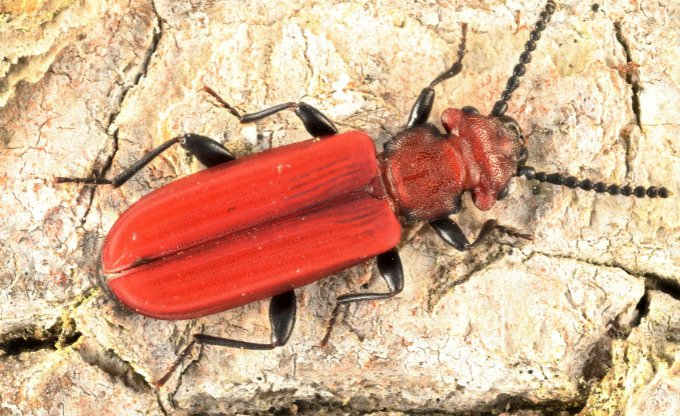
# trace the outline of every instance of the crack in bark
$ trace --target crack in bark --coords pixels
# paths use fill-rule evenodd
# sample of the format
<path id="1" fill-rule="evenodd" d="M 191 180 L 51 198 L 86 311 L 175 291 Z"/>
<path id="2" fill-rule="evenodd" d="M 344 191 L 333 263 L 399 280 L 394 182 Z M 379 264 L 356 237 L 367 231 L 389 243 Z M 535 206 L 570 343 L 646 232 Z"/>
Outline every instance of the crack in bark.
<path id="1" fill-rule="evenodd" d="M 643 295 L 638 302 L 636 306 L 637 315 L 631 323 L 631 327 L 636 327 L 640 326 L 642 319 L 648 315 L 650 310 L 649 308 L 650 302 L 649 290 L 646 287 Z"/>
<path id="2" fill-rule="evenodd" d="M 483 253 L 487 257 L 477 264 L 471 264 L 468 272 L 457 278 L 451 283 L 447 277 L 443 282 L 434 281 L 428 289 L 426 302 L 428 312 L 432 312 L 439 301 L 448 291 L 452 290 L 457 286 L 464 284 L 470 280 L 474 275 L 499 261 L 505 257 L 508 253 L 505 247 L 508 245 L 495 241 L 489 240 L 488 244 L 493 244 L 492 248 Z M 470 254 L 457 252 L 461 254 Z"/>
<path id="3" fill-rule="evenodd" d="M 122 92 L 114 107 L 118 110 L 111 113 L 108 118 L 108 128 L 103 128 L 106 133 L 111 127 L 116 125 L 116 120 L 121 112 L 126 98 L 129 92 L 135 88 L 147 74 L 149 67 L 158 48 L 162 36 L 164 32 L 165 19 L 162 18 L 158 12 L 154 1 L 152 0 L 151 5 L 152 10 L 156 18 L 151 43 L 142 59 L 141 68 L 135 76 L 132 83 L 128 87 L 123 86 Z M 111 133 L 107 133 L 112 138 L 112 150 L 110 155 L 105 160 L 100 169 L 93 168 L 93 174 L 97 177 L 104 177 L 112 165 L 119 148 L 119 131 L 116 127 Z M 81 220 L 81 226 L 85 223 L 91 209 L 94 198 L 94 186 L 92 186 L 88 198 L 88 202 L 84 213 Z"/>
<path id="4" fill-rule="evenodd" d="M 632 109 L 635 115 L 637 125 L 642 129 L 641 116 L 641 111 L 639 95 L 641 88 L 638 77 L 633 75 L 635 71 L 627 70 L 625 80 L 631 87 L 632 93 Z M 630 49 L 630 45 L 624 36 L 622 31 L 621 22 L 619 21 L 614 22 L 615 35 L 617 40 L 622 47 L 625 55 L 627 65 L 635 64 L 632 58 L 632 54 Z"/>
<path id="5" fill-rule="evenodd" d="M 170 371 L 173 372 L 178 371 L 177 382 L 174 389 L 169 395 L 174 405 L 174 399 L 182 384 L 184 375 L 186 374 L 191 367 L 199 362 L 203 356 L 204 352 L 204 345 L 199 343 L 190 348 L 197 348 L 199 353 L 196 353 L 195 357 L 187 356 L 189 357 L 184 357 L 182 361 L 188 360 L 188 363 L 186 363 L 178 370 L 175 368 Z"/>
<path id="6" fill-rule="evenodd" d="M 83 335 L 76 329 L 75 321 L 70 318 L 70 311 L 78 307 L 88 299 L 97 289 L 90 289 L 82 294 L 76 302 L 62 313 L 61 316 L 51 327 L 44 329 L 32 326 L 20 328 L 7 334 L 2 334 L 4 339 L 0 344 L 0 350 L 4 351 L 6 355 L 19 355 L 23 353 L 34 352 L 46 349 L 55 350 L 63 349 L 76 343 Z"/>
<path id="7" fill-rule="evenodd" d="M 265 411 L 257 410 L 245 411 L 241 410 L 238 414 L 254 416 L 277 415 L 315 415 L 319 413 L 357 415 L 379 413 L 394 413 L 414 415 L 449 416 L 460 416 L 467 415 L 490 416 L 508 412 L 530 411 L 534 410 L 544 412 L 541 414 L 561 414 L 565 412 L 572 414 L 576 414 L 581 411 L 586 404 L 586 400 L 572 401 L 548 400 L 535 402 L 522 395 L 499 394 L 493 402 L 477 407 L 473 410 L 462 410 L 454 411 L 437 409 L 436 404 L 441 402 L 438 397 L 435 401 L 435 406 L 413 408 L 405 407 L 385 407 L 377 405 L 367 406 L 351 402 L 372 401 L 378 401 L 373 397 L 354 398 L 349 401 L 331 400 L 317 396 L 313 398 L 295 400 L 286 405 L 273 407 Z M 290 391 L 291 396 L 295 393 Z"/>
<path id="8" fill-rule="evenodd" d="M 0 344 L 0 349 L 7 355 L 13 356 L 25 353 L 35 352 L 47 349 L 52 350 L 62 349 L 75 343 L 81 338 L 82 334 L 75 330 L 75 325 L 71 322 L 66 322 L 60 318 L 51 327 L 44 330 L 34 327 L 29 327 L 20 329 L 9 334 Z"/>
<path id="9" fill-rule="evenodd" d="M 625 82 L 631 86 L 632 96 L 631 94 L 632 108 L 635 118 L 636 125 L 643 131 L 643 127 L 641 119 L 640 93 L 641 89 L 637 72 L 634 68 L 635 64 L 633 60 L 629 42 L 625 39 L 622 29 L 620 21 L 615 21 L 614 26 L 615 36 L 617 41 L 622 47 L 626 59 Z M 619 134 L 625 144 L 626 151 L 625 160 L 626 173 L 630 172 L 630 151 L 631 145 L 629 135 Z"/>
<path id="10" fill-rule="evenodd" d="M 104 350 L 100 344 L 96 343 L 99 348 L 95 350 L 80 349 L 76 350 L 83 362 L 98 368 L 115 379 L 120 381 L 125 385 L 136 391 L 143 392 L 151 392 L 154 388 L 147 383 L 143 375 L 135 370 L 133 365 L 118 355 L 115 350 L 111 349 Z"/>
<path id="11" fill-rule="evenodd" d="M 502 412 L 537 411 L 541 411 L 541 414 L 562 414 L 562 412 L 566 412 L 570 414 L 578 414 L 585 406 L 587 402 L 587 396 L 579 400 L 568 401 L 550 400 L 535 402 L 528 398 L 522 395 L 501 394 L 496 397 L 496 401 L 491 405 L 492 409 L 490 411 L 482 412 L 481 415 L 497 415 Z"/>
<path id="12" fill-rule="evenodd" d="M 636 310 L 638 310 L 638 316 L 631 325 L 631 327 L 639 326 L 640 322 L 649 312 L 649 292 L 653 290 L 659 291 L 668 295 L 677 300 L 680 300 L 680 282 L 649 272 L 639 274 L 632 270 L 617 262 L 609 263 L 601 263 L 586 259 L 571 257 L 564 255 L 558 255 L 534 251 L 527 256 L 525 262 L 536 255 L 541 255 L 550 258 L 566 259 L 581 262 L 598 267 L 609 267 L 619 269 L 632 276 L 644 279 L 645 292 L 636 305 Z"/>
<path id="13" fill-rule="evenodd" d="M 154 0 L 151 0 L 151 4 L 152 10 L 156 18 L 156 25 L 158 29 L 154 31 L 151 44 L 143 60 L 142 67 L 131 88 L 137 85 L 142 76 L 146 76 L 153 57 L 157 51 L 161 38 L 164 32 L 166 21 L 159 13 Z"/>
<path id="14" fill-rule="evenodd" d="M 672 297 L 673 299 L 680 300 L 680 283 L 673 280 L 649 273 L 643 275 L 645 282 L 645 290 L 644 294 L 637 304 L 636 309 L 638 311 L 638 315 L 632 324 L 632 327 L 636 327 L 640 325 L 643 318 L 649 315 L 650 297 L 650 291 L 659 291 Z"/>
<path id="15" fill-rule="evenodd" d="M 638 317 L 631 324 L 630 329 L 639 325 L 641 320 L 649 313 L 649 294 L 651 290 L 660 291 L 680 301 L 680 282 L 651 273 L 637 274 L 633 271 L 616 262 L 609 264 L 561 255 L 556 255 L 534 251 L 527 255 L 524 262 L 539 254 L 546 257 L 572 260 L 598 267 L 610 267 L 622 270 L 631 276 L 644 278 L 645 292 L 636 306 Z M 488 410 L 481 411 L 480 415 L 490 415 L 505 411 L 537 410 L 551 412 L 566 411 L 573 414 L 580 412 L 586 404 L 588 393 L 583 393 L 583 400 L 573 401 L 551 401 L 535 403 L 521 395 L 515 396 L 501 394 L 497 398 L 496 402 L 486 406 Z M 500 250 L 486 262 L 478 265 L 463 277 L 454 283 L 453 287 L 466 282 L 476 273 L 504 256 L 504 251 Z M 457 412 L 449 413 L 443 412 L 438 414 L 446 415 L 465 414 Z M 619 334 L 618 338 L 623 339 L 627 338 L 629 331 L 624 334 Z M 610 338 L 615 338 L 610 333 Z M 582 388 L 587 389 L 586 384 Z"/>
<path id="16" fill-rule="evenodd" d="M 649 273 L 642 275 L 645 279 L 645 287 L 650 290 L 656 290 L 666 294 L 677 300 L 680 300 L 680 283 L 674 280 L 656 275 L 654 274 Z"/>
<path id="17" fill-rule="evenodd" d="M 147 382 L 144 376 L 135 369 L 135 367 L 118 355 L 114 349 L 106 349 L 94 339 L 94 343 L 87 343 L 74 349 L 82 360 L 88 364 L 98 368 L 115 379 L 120 380 L 128 387 L 140 392 L 149 392 L 153 390 L 152 386 Z M 73 305 L 71 309 L 77 308 L 93 296 L 101 294 L 97 288 L 92 288 L 85 293 L 78 302 Z M 75 321 L 69 321 L 71 330 L 81 336 L 82 336 L 76 329 Z M 97 348 L 88 348 L 89 345 L 95 345 Z"/>

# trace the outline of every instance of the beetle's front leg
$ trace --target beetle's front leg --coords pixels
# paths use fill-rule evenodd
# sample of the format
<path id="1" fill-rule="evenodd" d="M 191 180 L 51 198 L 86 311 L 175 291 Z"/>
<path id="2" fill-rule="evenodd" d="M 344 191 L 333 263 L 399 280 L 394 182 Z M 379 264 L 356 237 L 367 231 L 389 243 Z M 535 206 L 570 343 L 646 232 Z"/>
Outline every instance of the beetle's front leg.
<path id="1" fill-rule="evenodd" d="M 449 245 L 460 251 L 466 251 L 474 247 L 489 236 L 493 230 L 497 230 L 513 237 L 529 240 L 533 240 L 533 235 L 520 232 L 514 229 L 501 225 L 494 219 L 486 221 L 476 239 L 471 244 L 458 224 L 449 218 L 444 218 L 429 222 L 430 225 L 441 238 Z"/>
<path id="2" fill-rule="evenodd" d="M 338 134 L 338 131 L 330 119 L 319 110 L 312 106 L 303 102 L 290 102 L 281 104 L 262 110 L 252 113 L 241 115 L 231 106 L 227 103 L 214 91 L 206 85 L 202 90 L 214 97 L 221 107 L 226 109 L 239 119 L 241 123 L 247 123 L 254 122 L 275 114 L 284 110 L 293 110 L 296 115 L 302 122 L 305 128 L 311 136 L 316 137 L 328 136 Z"/>
<path id="3" fill-rule="evenodd" d="M 156 157 L 176 143 L 178 143 L 191 154 L 195 156 L 201 163 L 207 167 L 215 166 L 235 159 L 235 157 L 223 146 L 218 142 L 207 137 L 192 133 L 188 133 L 169 140 L 162 144 L 145 155 L 124 171 L 112 179 L 98 178 L 83 178 L 57 177 L 54 179 L 56 183 L 78 183 L 96 185 L 111 185 L 118 188 L 149 163 Z"/>
<path id="4" fill-rule="evenodd" d="M 290 337 L 294 328 L 296 319 L 296 297 L 294 291 L 291 290 L 272 297 L 269 309 L 269 319 L 271 327 L 271 341 L 268 343 L 259 343 L 218 337 L 201 333 L 193 335 L 193 339 L 185 349 L 181 352 L 176 360 L 165 375 L 154 384 L 161 386 L 166 382 L 177 367 L 182 361 L 191 351 L 196 344 L 210 345 L 251 350 L 270 350 L 286 344 Z"/>
<path id="5" fill-rule="evenodd" d="M 462 35 L 457 54 L 457 61 L 449 68 L 436 77 L 427 87 L 422 90 L 411 110 L 407 123 L 407 128 L 426 123 L 432 110 L 435 96 L 434 88 L 437 84 L 454 77 L 462 71 L 462 60 L 465 53 L 465 49 L 467 28 L 467 24 L 463 23 L 461 26 Z"/>
<path id="6" fill-rule="evenodd" d="M 403 272 L 403 267 L 397 249 L 394 248 L 377 256 L 376 259 L 378 270 L 388 287 L 389 291 L 382 293 L 347 294 L 338 297 L 329 322 L 326 334 L 321 342 L 321 346 L 325 346 L 329 339 L 334 325 L 336 321 L 340 306 L 354 302 L 388 299 L 396 295 L 402 291 L 404 283 Z"/>

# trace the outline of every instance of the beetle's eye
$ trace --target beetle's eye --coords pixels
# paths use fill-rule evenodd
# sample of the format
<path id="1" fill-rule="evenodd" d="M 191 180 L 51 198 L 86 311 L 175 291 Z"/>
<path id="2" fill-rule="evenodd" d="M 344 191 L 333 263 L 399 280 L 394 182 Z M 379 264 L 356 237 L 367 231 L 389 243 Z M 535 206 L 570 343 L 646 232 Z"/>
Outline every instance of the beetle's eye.
<path id="1" fill-rule="evenodd" d="M 518 137 L 522 137 L 522 134 L 519 126 L 517 122 L 513 120 L 512 121 L 503 123 L 505 127 L 513 131 Z"/>
<path id="2" fill-rule="evenodd" d="M 524 144 L 524 137 L 517 121 L 510 117 L 505 115 L 500 117 L 499 118 L 505 128 L 514 132 L 518 138 L 520 138 Z"/>
<path id="3" fill-rule="evenodd" d="M 461 111 L 470 114 L 479 114 L 479 112 L 475 107 L 469 106 L 465 106 L 461 108 Z"/>
<path id="4" fill-rule="evenodd" d="M 506 185 L 500 192 L 498 195 L 497 200 L 501 200 L 506 198 L 509 192 L 509 185 Z"/>

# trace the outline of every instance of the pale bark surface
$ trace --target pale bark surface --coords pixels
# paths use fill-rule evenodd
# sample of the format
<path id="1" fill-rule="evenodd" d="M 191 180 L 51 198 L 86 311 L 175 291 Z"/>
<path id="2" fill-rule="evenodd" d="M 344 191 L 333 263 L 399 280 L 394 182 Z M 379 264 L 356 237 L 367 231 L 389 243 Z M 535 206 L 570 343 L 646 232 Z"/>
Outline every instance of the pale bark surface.
<path id="1" fill-rule="evenodd" d="M 612 183 L 663 184 L 673 192 L 672 198 L 655 200 L 605 196 L 514 179 L 509 197 L 484 214 L 476 210 L 467 196 L 456 220 L 472 236 L 488 217 L 535 235 L 532 243 L 496 235 L 490 242 L 464 254 L 447 247 L 427 225 L 406 227 L 400 250 L 406 273 L 406 290 L 393 300 L 353 305 L 343 314 L 327 348 L 319 347 L 336 295 L 384 288 L 371 262 L 299 290 L 298 324 L 287 346 L 268 352 L 206 347 L 186 361 L 161 390 L 150 384 L 164 374 L 194 331 L 264 342 L 269 336 L 265 301 L 194 321 L 167 322 L 145 318 L 120 308 L 100 290 L 99 252 L 105 235 L 119 214 L 145 193 L 202 167 L 178 148 L 167 152 L 120 189 L 52 184 L 53 176 L 115 175 L 152 148 L 181 133 L 194 132 L 217 139 L 239 156 L 306 139 L 308 135 L 291 113 L 243 126 L 199 89 L 207 84 L 243 113 L 300 98 L 322 110 L 343 130 L 360 129 L 371 135 L 379 146 L 401 130 L 418 92 L 454 60 L 463 21 L 469 25 L 464 71 L 438 87 L 433 123 L 445 108 L 472 105 L 487 113 L 503 89 L 544 1 L 512 2 L 353 2 L 233 1 L 54 1 L 0 2 L 0 218 L 0 414 L 190 414 L 267 414 L 281 410 L 302 414 L 425 412 L 448 414 L 507 410 L 513 414 L 679 414 L 680 402 L 680 212 L 676 207 L 680 190 L 680 121 L 680 6 L 675 2 L 610 2 L 597 6 L 576 1 L 561 1 L 507 110 L 528 136 L 531 166 Z"/>

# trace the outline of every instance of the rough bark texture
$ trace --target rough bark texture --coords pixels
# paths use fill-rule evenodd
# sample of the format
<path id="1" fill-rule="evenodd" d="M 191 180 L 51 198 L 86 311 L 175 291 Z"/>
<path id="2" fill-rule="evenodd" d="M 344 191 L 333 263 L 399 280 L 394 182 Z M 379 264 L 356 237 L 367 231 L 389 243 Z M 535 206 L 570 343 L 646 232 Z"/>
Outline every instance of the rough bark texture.
<path id="1" fill-rule="evenodd" d="M 594 414 L 680 414 L 680 212 L 677 208 L 680 181 L 678 109 L 680 105 L 680 9 L 675 2 L 560 2 L 507 112 L 518 120 L 529 140 L 530 166 L 613 183 L 663 184 L 675 194 L 666 200 L 611 197 L 514 179 L 509 197 L 484 214 L 476 210 L 467 197 L 456 219 L 472 235 L 488 217 L 535 235 L 533 243 L 502 236 L 463 254 L 444 245 L 427 225 L 407 228 L 400 248 L 407 278 L 405 291 L 394 300 L 353 305 L 343 315 L 327 348 L 318 347 L 337 294 L 383 288 L 372 262 L 301 289 L 297 327 L 288 346 L 267 352 L 205 347 L 186 360 L 162 389 L 150 384 L 165 373 L 194 331 L 259 341 L 268 339 L 267 301 L 194 321 L 158 322 L 121 309 L 100 290 L 99 252 L 104 235 L 120 213 L 144 193 L 201 167 L 182 151 L 169 151 L 120 189 L 52 184 L 53 176 L 115 175 L 151 148 L 185 131 L 217 138 L 239 156 L 304 139 L 307 134 L 291 113 L 243 126 L 199 89 L 207 84 L 239 110 L 252 111 L 300 98 L 324 111 L 342 130 L 363 129 L 380 145 L 402 129 L 413 101 L 423 87 L 454 60 L 462 21 L 470 26 L 463 74 L 438 87 L 433 122 L 445 108 L 473 105 L 486 114 L 499 96 L 544 1 L 512 2 L 299 2 L 284 0 L 206 2 L 53 0 L 0 3 L 0 199 L 0 373 L 0 414 L 177 414 L 362 413 L 385 414 L 389 412 L 457 414 L 490 411 L 529 415 L 551 412 Z"/>

